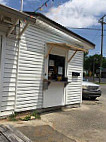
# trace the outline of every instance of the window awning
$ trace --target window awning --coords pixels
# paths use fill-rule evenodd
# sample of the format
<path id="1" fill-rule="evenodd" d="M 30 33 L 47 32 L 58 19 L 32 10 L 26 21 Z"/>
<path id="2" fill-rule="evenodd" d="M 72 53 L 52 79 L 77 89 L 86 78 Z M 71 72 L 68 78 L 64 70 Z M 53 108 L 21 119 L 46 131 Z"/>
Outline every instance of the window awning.
<path id="1" fill-rule="evenodd" d="M 49 52 L 45 55 L 45 58 L 47 58 L 51 52 L 54 47 L 58 48 L 62 48 L 63 50 L 63 48 L 67 50 L 71 50 L 75 51 L 71 57 L 69 58 L 67 62 L 70 62 L 77 52 L 78 51 L 88 52 L 88 50 L 81 48 L 77 47 L 64 43 L 47 43 L 47 47 L 48 46 L 51 48 L 47 51 Z"/>
<path id="2" fill-rule="evenodd" d="M 89 51 L 83 48 L 76 47 L 66 43 L 47 43 L 48 46 L 60 48 L 64 48 L 69 50 L 80 51 L 87 52 Z"/>

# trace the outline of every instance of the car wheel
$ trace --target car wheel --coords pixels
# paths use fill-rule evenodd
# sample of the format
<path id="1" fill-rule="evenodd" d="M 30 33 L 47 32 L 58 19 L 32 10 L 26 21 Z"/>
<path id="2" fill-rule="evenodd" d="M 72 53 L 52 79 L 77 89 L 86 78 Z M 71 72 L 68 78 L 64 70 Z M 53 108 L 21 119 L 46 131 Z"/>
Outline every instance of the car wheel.
<path id="1" fill-rule="evenodd" d="M 90 97 L 91 100 L 95 100 L 97 98 L 95 97 Z"/>

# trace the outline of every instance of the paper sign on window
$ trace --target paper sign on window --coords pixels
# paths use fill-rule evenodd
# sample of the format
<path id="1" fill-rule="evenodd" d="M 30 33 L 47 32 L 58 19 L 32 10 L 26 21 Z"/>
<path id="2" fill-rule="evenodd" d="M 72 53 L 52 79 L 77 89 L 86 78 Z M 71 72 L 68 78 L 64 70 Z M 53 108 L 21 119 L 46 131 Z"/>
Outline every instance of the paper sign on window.
<path id="1" fill-rule="evenodd" d="M 58 70 L 58 74 L 61 75 L 63 74 L 63 67 L 60 67 L 59 65 Z"/>
<path id="2" fill-rule="evenodd" d="M 49 66 L 54 66 L 54 60 L 49 60 Z"/>

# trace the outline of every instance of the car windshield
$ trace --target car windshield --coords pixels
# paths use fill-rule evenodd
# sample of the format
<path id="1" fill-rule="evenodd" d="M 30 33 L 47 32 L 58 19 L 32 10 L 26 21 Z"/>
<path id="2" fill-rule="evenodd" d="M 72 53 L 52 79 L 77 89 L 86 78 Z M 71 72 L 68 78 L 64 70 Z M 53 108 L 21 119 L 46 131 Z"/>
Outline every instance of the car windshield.
<path id="1" fill-rule="evenodd" d="M 88 79 L 84 78 L 83 77 L 83 81 L 88 81 Z"/>

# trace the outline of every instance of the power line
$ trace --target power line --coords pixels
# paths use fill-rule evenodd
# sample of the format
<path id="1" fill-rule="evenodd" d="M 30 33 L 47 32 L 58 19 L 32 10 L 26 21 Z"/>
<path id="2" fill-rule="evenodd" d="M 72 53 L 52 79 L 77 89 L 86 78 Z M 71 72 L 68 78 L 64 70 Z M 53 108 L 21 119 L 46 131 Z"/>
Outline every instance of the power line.
<path id="1" fill-rule="evenodd" d="M 71 27 L 70 29 L 80 30 L 84 29 L 85 30 L 94 30 L 101 31 L 101 29 L 93 28 L 77 28 Z M 103 30 L 106 31 L 106 29 Z"/>

